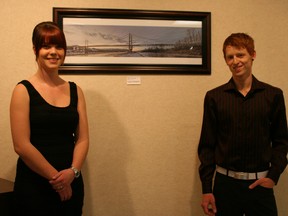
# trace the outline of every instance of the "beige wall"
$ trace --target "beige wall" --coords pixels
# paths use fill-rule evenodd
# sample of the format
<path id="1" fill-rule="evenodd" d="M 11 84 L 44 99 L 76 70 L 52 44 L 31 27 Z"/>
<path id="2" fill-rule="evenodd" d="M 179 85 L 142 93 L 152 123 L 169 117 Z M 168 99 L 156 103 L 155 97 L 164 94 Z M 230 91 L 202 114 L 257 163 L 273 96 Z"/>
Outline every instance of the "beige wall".
<path id="1" fill-rule="evenodd" d="M 31 43 L 31 33 L 34 26 L 39 22 L 52 19 L 52 7 L 113 8 L 125 9 L 199 11 L 209 11 L 212 15 L 212 75 L 207 76 L 155 75 L 140 75 L 143 84 L 135 86 L 127 86 L 126 81 L 127 75 L 64 76 L 65 79 L 74 81 L 82 87 L 86 96 L 90 124 L 91 144 L 89 155 L 83 169 L 86 193 L 84 211 L 86 216 L 203 216 L 200 206 L 201 198 L 200 182 L 197 171 L 199 163 L 196 152 L 200 131 L 204 93 L 210 89 L 229 80 L 230 74 L 223 60 L 221 50 L 223 40 L 232 32 L 245 32 L 251 34 L 256 42 L 257 58 L 254 65 L 254 74 L 261 80 L 277 86 L 284 90 L 287 104 L 288 92 L 287 80 L 288 32 L 287 24 L 288 14 L 288 0 L 237 0 L 233 1 L 223 0 L 212 1 L 208 0 L 195 1 L 191 0 L 116 0 L 51 0 L 47 1 L 31 0 L 24 1 L 12 0 L 2 0 L 0 9 L 1 43 L 0 60 L 1 64 L 0 105 L 1 132 L 0 141 L 0 177 L 13 180 L 15 175 L 15 165 L 17 157 L 12 147 L 9 125 L 9 103 L 12 90 L 17 82 L 32 75 L 36 69 Z M 286 203 L 288 199 L 288 172 L 287 168 L 275 189 L 279 208 L 279 216 L 288 216 Z"/>

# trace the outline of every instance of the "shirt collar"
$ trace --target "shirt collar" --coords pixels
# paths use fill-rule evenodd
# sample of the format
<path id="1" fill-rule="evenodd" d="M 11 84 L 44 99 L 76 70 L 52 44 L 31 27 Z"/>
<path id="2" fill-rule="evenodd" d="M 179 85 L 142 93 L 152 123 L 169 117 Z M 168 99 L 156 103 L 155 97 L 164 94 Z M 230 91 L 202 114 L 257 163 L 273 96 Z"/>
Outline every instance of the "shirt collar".
<path id="1" fill-rule="evenodd" d="M 265 87 L 263 83 L 258 80 L 257 79 L 253 74 L 252 77 L 252 83 L 251 92 L 255 92 L 256 91 L 265 89 Z M 233 78 L 231 78 L 226 85 L 225 89 L 223 90 L 226 91 L 238 91 L 237 89 L 234 81 Z"/>

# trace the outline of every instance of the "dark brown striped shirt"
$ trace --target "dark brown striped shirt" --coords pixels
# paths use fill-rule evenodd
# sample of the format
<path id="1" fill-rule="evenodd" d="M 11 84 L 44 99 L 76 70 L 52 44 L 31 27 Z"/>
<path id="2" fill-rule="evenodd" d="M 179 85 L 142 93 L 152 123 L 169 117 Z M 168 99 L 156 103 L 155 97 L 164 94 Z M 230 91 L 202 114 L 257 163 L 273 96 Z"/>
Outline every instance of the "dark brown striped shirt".
<path id="1" fill-rule="evenodd" d="M 204 111 L 202 129 L 200 140 L 198 148 L 198 153 L 201 164 L 199 168 L 199 172 L 202 183 L 202 189 L 203 193 L 212 193 L 212 181 L 216 166 L 217 165 L 233 171 L 250 172 L 257 172 L 269 170 L 268 177 L 277 183 L 281 174 L 284 170 L 287 164 L 287 157 L 288 140 L 286 111 L 283 93 L 280 89 L 259 81 L 253 75 L 253 80 L 251 90 L 245 97 L 237 90 L 232 78 L 225 84 L 207 92 L 204 102 Z"/>

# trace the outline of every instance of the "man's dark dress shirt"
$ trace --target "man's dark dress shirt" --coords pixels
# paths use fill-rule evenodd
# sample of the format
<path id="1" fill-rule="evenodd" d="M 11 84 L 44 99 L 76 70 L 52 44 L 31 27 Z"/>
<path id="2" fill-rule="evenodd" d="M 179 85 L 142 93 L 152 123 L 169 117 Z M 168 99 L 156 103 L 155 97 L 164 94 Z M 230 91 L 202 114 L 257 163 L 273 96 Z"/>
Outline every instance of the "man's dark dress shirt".
<path id="1" fill-rule="evenodd" d="M 276 184 L 287 163 L 287 152 L 288 140 L 286 112 L 283 93 L 280 89 L 259 81 L 253 75 L 252 87 L 248 94 L 244 96 L 237 90 L 232 78 L 225 84 L 207 92 L 204 102 L 204 112 L 201 136 L 198 149 L 198 153 L 201 164 L 199 168 L 199 172 L 202 183 L 202 189 L 203 193 L 212 193 L 212 181 L 216 166 L 218 165 L 229 170 L 244 172 L 259 172 L 269 170 L 267 177 L 271 178 Z"/>

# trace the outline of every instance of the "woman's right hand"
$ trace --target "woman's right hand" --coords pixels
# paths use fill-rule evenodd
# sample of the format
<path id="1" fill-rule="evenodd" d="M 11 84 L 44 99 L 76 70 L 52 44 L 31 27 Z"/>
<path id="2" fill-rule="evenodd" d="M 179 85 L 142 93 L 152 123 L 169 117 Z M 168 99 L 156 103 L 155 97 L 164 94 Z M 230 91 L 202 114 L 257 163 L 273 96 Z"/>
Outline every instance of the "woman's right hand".
<path id="1" fill-rule="evenodd" d="M 58 190 L 57 191 L 60 197 L 61 201 L 66 201 L 70 199 L 71 199 L 72 195 L 72 189 L 70 185 L 69 186 L 65 186 L 62 188 Z"/>
<path id="2" fill-rule="evenodd" d="M 72 191 L 71 184 L 73 182 L 74 178 L 74 173 L 72 169 L 64 169 L 66 170 L 62 170 L 55 175 L 49 182 L 52 186 L 55 191 L 59 193 L 60 196 L 62 201 L 68 200 L 70 199 L 72 195 Z"/>

